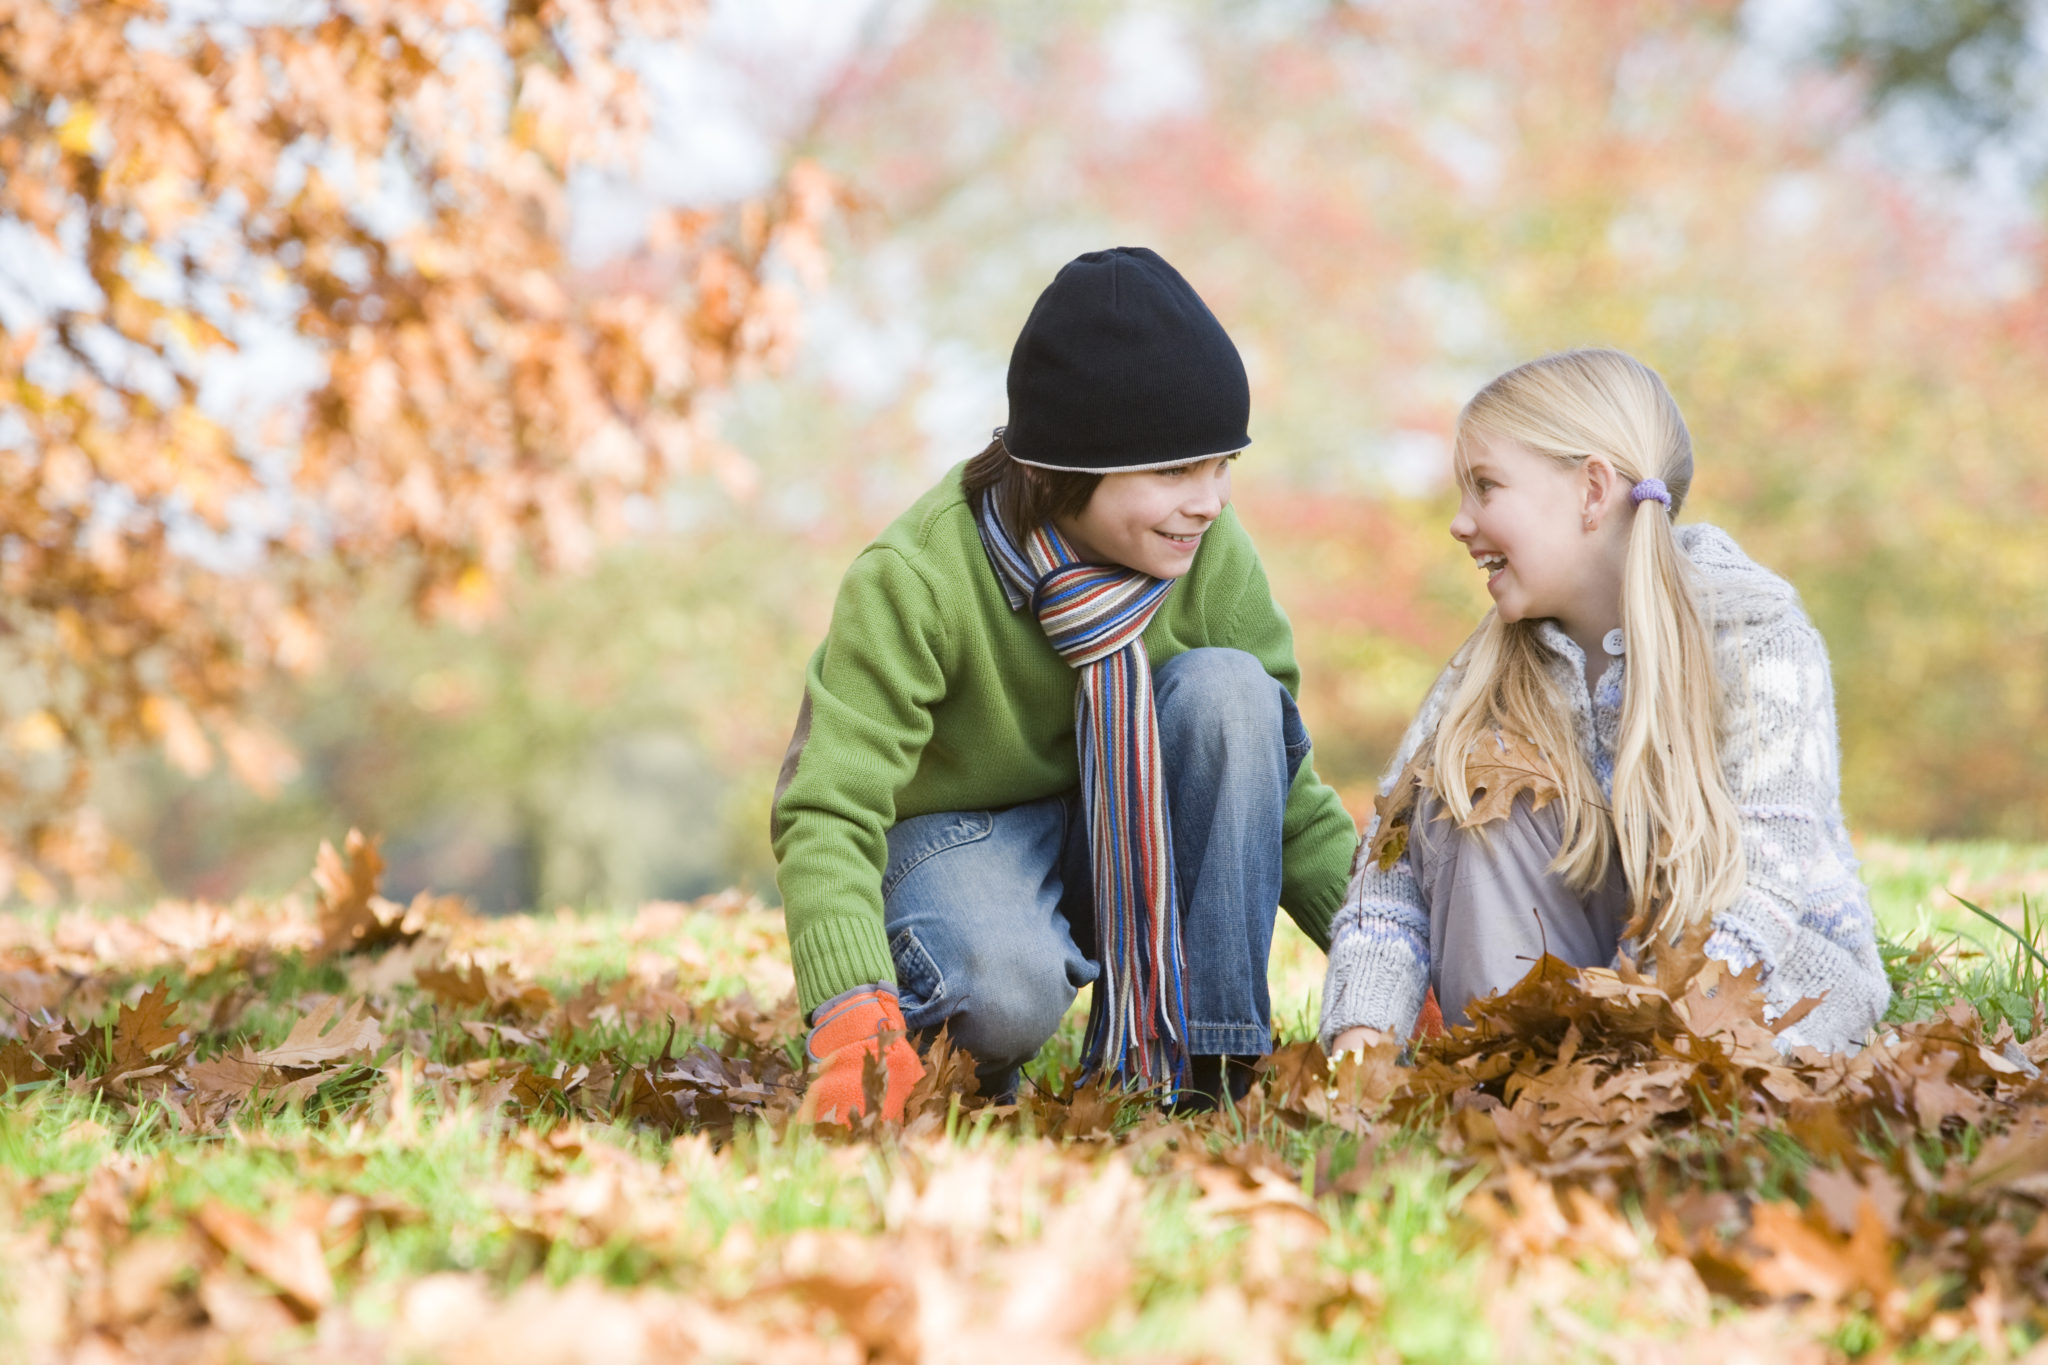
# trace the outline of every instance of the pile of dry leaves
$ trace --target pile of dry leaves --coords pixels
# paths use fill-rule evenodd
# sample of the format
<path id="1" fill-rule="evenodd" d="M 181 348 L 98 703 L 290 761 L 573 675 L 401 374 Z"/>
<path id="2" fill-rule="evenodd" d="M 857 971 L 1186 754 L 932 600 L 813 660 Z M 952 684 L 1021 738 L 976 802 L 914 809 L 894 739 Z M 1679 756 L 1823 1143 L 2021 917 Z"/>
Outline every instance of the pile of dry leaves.
<path id="1" fill-rule="evenodd" d="M 1576 968 L 1546 956 L 1512 992 L 1472 1005 L 1473 1025 L 1416 1044 L 1412 1067 L 1400 1065 L 1389 1048 L 1330 1068 L 1314 1045 L 1302 1044 L 1275 1058 L 1272 1101 L 1290 1116 L 1378 1133 L 1388 1123 L 1429 1134 L 1444 1156 L 1482 1172 L 1494 1202 L 1476 1201 L 1471 1210 L 1499 1223 L 1506 1247 L 1546 1250 L 1577 1237 L 1607 1238 L 1619 1205 L 1638 1209 L 1666 1253 L 1687 1258 L 1712 1292 L 1745 1302 L 1796 1300 L 1826 1310 L 1854 1305 L 1892 1336 L 1981 1334 L 1988 1343 L 2048 1328 L 2048 1221 L 2040 1213 L 2048 1188 L 2048 1040 L 2038 1028 L 2023 1046 L 2007 1025 L 1993 1033 L 1963 1000 L 1930 1019 L 1893 1026 L 1853 1057 L 1779 1047 L 1776 1036 L 1805 1013 L 1800 1008 L 1768 1023 L 1756 970 L 1739 973 L 1699 955 L 1697 936 L 1657 965 L 1670 990 L 1623 961 L 1618 970 Z"/>

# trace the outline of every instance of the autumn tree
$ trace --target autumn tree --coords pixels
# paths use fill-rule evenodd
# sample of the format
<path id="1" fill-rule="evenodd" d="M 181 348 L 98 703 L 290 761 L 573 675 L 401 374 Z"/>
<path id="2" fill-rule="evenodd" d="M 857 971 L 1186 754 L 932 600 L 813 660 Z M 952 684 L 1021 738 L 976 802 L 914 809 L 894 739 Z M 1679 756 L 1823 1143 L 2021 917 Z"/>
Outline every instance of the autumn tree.
<path id="1" fill-rule="evenodd" d="M 508 7 L 409 0 L 315 0 L 251 20 L 148 0 L 0 0 L 0 277 L 0 579 L 0 886 L 35 894 L 106 865 L 112 850 L 86 802 L 93 754 L 143 740 L 158 743 L 188 772 L 225 760 L 258 788 L 277 784 L 292 761 L 278 741 L 237 716 L 237 703 L 264 677 L 318 665 L 324 619 L 371 574 L 399 573 L 418 611 L 476 618 L 517 568 L 576 569 L 626 526 L 632 508 L 706 449 L 701 397 L 789 346 L 795 283 L 817 271 L 816 230 L 835 193 L 822 173 L 798 164 L 760 199 L 728 212 L 659 211 L 638 258 L 597 285 L 571 271 L 564 248 L 578 172 L 632 174 L 650 117 L 635 65 L 691 43 L 699 7 L 666 0 L 513 0 Z M 293 375 L 301 381 L 250 385 L 248 374 Z"/>

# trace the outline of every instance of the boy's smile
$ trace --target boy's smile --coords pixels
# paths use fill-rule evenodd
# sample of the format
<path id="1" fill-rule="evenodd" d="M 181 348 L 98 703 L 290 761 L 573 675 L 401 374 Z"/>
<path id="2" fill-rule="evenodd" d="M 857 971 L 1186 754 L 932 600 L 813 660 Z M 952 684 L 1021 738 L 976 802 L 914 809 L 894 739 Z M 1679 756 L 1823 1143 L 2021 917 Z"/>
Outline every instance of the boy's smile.
<path id="1" fill-rule="evenodd" d="M 1229 502 L 1232 455 L 1159 470 L 1105 474 L 1083 511 L 1056 519 L 1056 527 L 1077 555 L 1090 562 L 1121 565 L 1163 580 L 1177 578 L 1190 571 L 1202 536 Z"/>

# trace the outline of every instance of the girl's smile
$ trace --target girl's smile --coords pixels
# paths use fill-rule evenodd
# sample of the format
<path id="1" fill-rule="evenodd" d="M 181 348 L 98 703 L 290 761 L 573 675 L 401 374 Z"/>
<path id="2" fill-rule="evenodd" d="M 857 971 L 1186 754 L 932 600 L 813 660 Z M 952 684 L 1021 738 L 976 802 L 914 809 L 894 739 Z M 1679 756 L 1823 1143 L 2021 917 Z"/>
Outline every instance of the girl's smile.
<path id="1" fill-rule="evenodd" d="M 1628 489 L 1606 460 L 1595 456 L 1575 464 L 1545 457 L 1516 440 L 1475 432 L 1459 475 L 1464 495 L 1449 529 L 1487 578 L 1487 588 L 1503 623 L 1551 617 L 1585 650 L 1590 666 L 1602 658 L 1598 642 L 1620 622 L 1620 589 L 1630 523 Z"/>

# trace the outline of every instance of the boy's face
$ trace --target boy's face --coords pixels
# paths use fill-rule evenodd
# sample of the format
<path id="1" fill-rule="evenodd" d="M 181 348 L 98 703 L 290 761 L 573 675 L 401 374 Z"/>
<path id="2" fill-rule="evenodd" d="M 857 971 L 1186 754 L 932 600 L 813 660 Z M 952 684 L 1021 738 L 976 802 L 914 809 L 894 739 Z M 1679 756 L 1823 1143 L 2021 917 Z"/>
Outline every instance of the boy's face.
<path id="1" fill-rule="evenodd" d="M 1078 514 L 1056 518 L 1056 527 L 1077 555 L 1089 562 L 1121 565 L 1163 580 L 1184 576 L 1192 566 L 1202 536 L 1231 499 L 1230 467 L 1235 454 L 1162 470 L 1114 473 L 1103 476 L 1086 507 Z"/>

